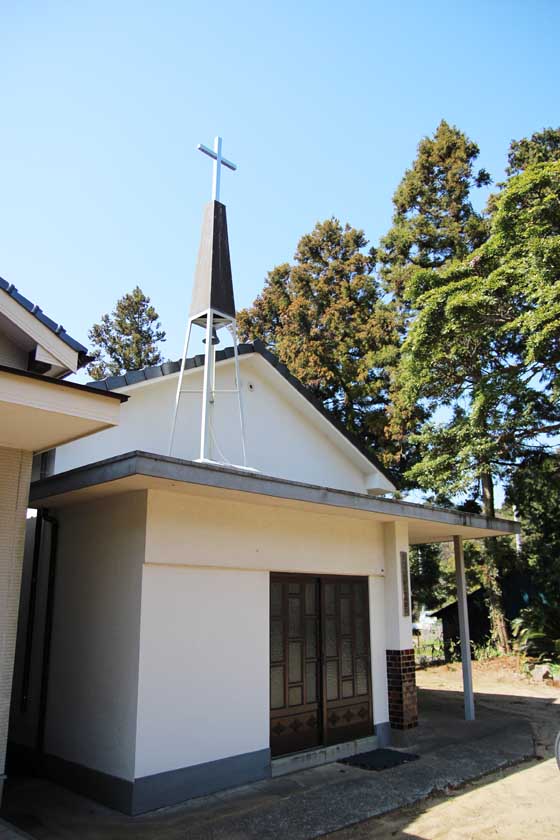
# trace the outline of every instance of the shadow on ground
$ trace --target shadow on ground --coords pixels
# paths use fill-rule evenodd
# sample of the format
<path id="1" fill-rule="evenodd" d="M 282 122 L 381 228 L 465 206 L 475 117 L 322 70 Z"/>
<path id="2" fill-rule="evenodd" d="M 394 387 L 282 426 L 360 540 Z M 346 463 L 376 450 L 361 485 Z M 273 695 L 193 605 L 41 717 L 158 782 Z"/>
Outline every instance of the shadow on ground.
<path id="1" fill-rule="evenodd" d="M 512 767 L 511 774 L 525 767 L 522 762 L 547 753 L 549 740 L 560 725 L 560 706 L 554 706 L 554 699 L 477 693 L 477 721 L 467 723 L 462 719 L 463 697 L 459 691 L 419 690 L 420 727 L 399 737 L 402 748 L 419 754 L 421 760 L 380 772 L 333 764 L 246 786 L 137 817 L 126 817 L 47 781 L 26 777 L 9 779 L 2 816 L 38 840 L 128 840 L 253 840 L 305 840 L 326 835 L 424 799 L 436 791 L 449 791 L 501 768 Z M 392 836 L 413 840 L 414 834 L 404 833 L 404 823 Z"/>

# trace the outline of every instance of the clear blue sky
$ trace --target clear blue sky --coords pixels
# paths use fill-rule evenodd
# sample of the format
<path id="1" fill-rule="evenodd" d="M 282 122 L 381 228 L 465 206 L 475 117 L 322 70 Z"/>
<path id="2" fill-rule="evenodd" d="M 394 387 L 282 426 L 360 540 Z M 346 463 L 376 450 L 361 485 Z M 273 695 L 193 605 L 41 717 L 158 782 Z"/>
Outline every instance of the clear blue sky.
<path id="1" fill-rule="evenodd" d="M 558 40 L 560 12 L 559 0 L 517 0 L 393 2 L 234 2 L 43 2 L 4 0 L 1 14 L 0 273 L 86 344 L 88 327 L 137 283 L 151 296 L 169 336 L 164 353 L 173 359 L 180 354 L 197 246 L 202 207 L 210 195 L 211 163 L 194 149 L 199 141 L 211 145 L 215 133 L 224 136 L 224 154 L 239 165 L 238 173 L 224 172 L 222 198 L 227 205 L 237 307 L 249 304 L 261 288 L 268 269 L 292 257 L 298 238 L 319 220 L 334 215 L 364 229 L 374 244 L 390 225 L 392 195 L 422 136 L 432 132 L 442 117 L 462 128 L 481 146 L 480 163 L 498 180 L 502 177 L 509 141 L 560 122 Z"/>

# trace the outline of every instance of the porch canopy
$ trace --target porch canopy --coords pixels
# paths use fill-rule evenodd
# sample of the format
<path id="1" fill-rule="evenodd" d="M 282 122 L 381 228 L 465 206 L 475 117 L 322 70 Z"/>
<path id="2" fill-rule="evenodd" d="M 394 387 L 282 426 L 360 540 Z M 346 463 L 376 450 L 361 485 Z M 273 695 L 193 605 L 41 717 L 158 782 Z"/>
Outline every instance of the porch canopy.
<path id="1" fill-rule="evenodd" d="M 513 521 L 455 510 L 439 508 L 285 480 L 237 468 L 184 460 L 138 451 L 134 451 L 48 477 L 31 485 L 30 506 L 53 509 L 138 490 L 159 490 L 216 501 L 249 501 L 253 504 L 269 505 L 349 518 L 372 519 L 382 523 L 400 522 L 407 525 L 409 545 L 422 544 L 454 540 L 454 545 L 463 673 L 465 718 L 472 721 L 475 717 L 463 547 L 463 540 L 513 535 L 519 532 L 519 525 Z"/>
<path id="2" fill-rule="evenodd" d="M 118 425 L 120 404 L 129 398 L 124 394 L 100 392 L 92 387 L 6 366 L 0 364 L 0 446 L 34 452 L 42 452 L 101 430 Z"/>
<path id="3" fill-rule="evenodd" d="M 458 536 L 467 540 L 516 534 L 520 528 L 514 521 L 489 517 L 456 510 L 446 509 L 290 481 L 232 467 L 189 461 L 138 451 L 134 451 L 48 477 L 31 486 L 30 506 L 55 508 L 135 490 L 158 489 L 179 493 L 242 501 L 250 493 L 252 503 L 258 503 L 317 510 L 334 515 L 374 519 L 381 522 L 404 521 L 408 524 L 410 544 L 417 544 L 449 541 Z"/>

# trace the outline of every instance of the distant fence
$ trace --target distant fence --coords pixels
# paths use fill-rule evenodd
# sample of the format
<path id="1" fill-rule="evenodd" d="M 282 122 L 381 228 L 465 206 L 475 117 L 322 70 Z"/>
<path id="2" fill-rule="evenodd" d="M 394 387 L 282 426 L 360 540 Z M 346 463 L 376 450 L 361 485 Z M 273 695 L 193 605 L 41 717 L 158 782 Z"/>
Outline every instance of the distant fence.
<path id="1" fill-rule="evenodd" d="M 431 642 L 422 642 L 414 645 L 415 661 L 416 667 L 426 667 L 430 665 L 440 664 L 445 662 L 445 655 L 444 644 L 442 640 L 435 640 Z"/>

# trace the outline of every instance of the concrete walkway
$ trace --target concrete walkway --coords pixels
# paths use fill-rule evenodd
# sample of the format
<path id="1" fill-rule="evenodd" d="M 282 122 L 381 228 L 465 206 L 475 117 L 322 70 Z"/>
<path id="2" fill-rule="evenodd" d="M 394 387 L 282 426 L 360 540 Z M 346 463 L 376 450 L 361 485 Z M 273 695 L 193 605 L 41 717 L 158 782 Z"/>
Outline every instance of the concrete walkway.
<path id="1" fill-rule="evenodd" d="M 309 840 L 425 798 L 432 792 L 452 788 L 501 768 L 521 762 L 536 753 L 531 724 L 526 718 L 505 712 L 491 695 L 479 697 L 478 720 L 469 724 L 462 719 L 462 695 L 454 692 L 424 691 L 420 693 L 420 726 L 401 740 L 403 748 L 421 755 L 420 760 L 381 772 L 371 772 L 338 764 L 333 764 L 254 784 L 135 818 L 126 817 L 50 783 L 39 779 L 12 779 L 8 783 L 3 816 L 38 840 L 129 840 L 259 840 Z"/>

